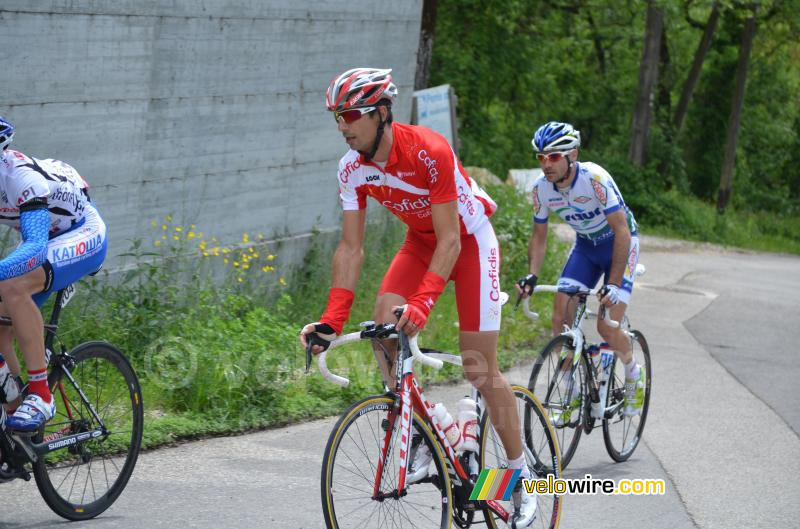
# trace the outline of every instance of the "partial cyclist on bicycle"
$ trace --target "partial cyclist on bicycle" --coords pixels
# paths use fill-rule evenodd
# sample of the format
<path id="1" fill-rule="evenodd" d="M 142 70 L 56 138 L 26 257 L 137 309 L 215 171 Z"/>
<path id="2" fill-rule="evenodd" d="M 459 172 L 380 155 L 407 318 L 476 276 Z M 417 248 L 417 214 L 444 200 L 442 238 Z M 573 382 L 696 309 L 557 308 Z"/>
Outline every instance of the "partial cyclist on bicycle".
<path id="1" fill-rule="evenodd" d="M 19 231 L 22 239 L 21 245 L 0 261 L 0 314 L 11 317 L 14 327 L 0 326 L 0 401 L 7 403 L 10 411 L 18 403 L 20 366 L 12 345 L 15 336 L 26 363 L 28 378 L 28 393 L 24 400 L 6 420 L 6 426 L 21 431 L 35 431 L 55 415 L 55 402 L 47 383 L 47 362 L 45 353 L 43 319 L 39 309 L 52 292 L 56 292 L 86 275 L 97 271 L 104 261 L 107 246 L 105 225 L 88 194 L 89 186 L 74 168 L 59 160 L 34 158 L 8 148 L 14 135 L 14 127 L 0 116 L 0 222 Z"/>
<path id="2" fill-rule="evenodd" d="M 568 290 L 578 288 L 586 290 L 594 287 L 602 275 L 604 279 L 604 287 L 600 294 L 600 301 L 609 313 L 612 320 L 621 321 L 630 302 L 636 265 L 639 257 L 639 244 L 634 217 L 610 174 L 600 166 L 591 162 L 577 162 L 581 143 L 580 132 L 568 123 L 548 122 L 537 129 L 532 140 L 533 150 L 544 173 L 535 181 L 532 193 L 534 216 L 533 232 L 529 242 L 529 274 L 518 280 L 516 287 L 524 298 L 533 291 L 546 251 L 548 213 L 552 210 L 576 231 L 576 239 L 558 282 L 560 292 L 555 296 L 552 320 L 553 335 L 562 333 L 569 302 Z M 629 339 L 620 328 L 613 328 L 598 317 L 597 331 L 625 364 L 625 414 L 632 415 L 638 413 L 643 404 L 644 369 L 638 365 L 632 353 Z M 578 405 L 578 384 L 571 384 L 574 389 L 572 405 Z"/>
<path id="3" fill-rule="evenodd" d="M 350 150 L 340 159 L 338 177 L 343 214 L 341 239 L 332 261 L 332 284 L 326 309 L 319 321 L 302 328 L 299 339 L 305 348 L 314 334 L 313 353 L 318 354 L 341 332 L 349 314 L 362 263 L 367 197 L 372 197 L 408 225 L 407 237 L 384 276 L 373 312 L 376 323 L 397 322 L 397 327 L 411 337 L 423 329 L 437 300 L 449 280 L 454 280 L 459 317 L 460 343 L 466 377 L 481 392 L 506 449 L 510 467 L 521 469 L 523 478 L 530 478 L 522 447 L 515 397 L 496 363 L 496 348 L 500 325 L 499 246 L 489 219 L 497 205 L 466 173 L 449 144 L 441 135 L 424 127 L 393 123 L 392 104 L 398 94 L 389 69 L 355 68 L 334 78 L 327 89 L 326 104 Z M 516 519 L 517 527 L 527 527 L 535 517 L 536 497 L 525 495 Z M 410 482 L 426 477 L 430 454 L 419 453 L 411 470 Z M 385 383 L 391 388 L 394 359 L 375 351 Z M 392 313 L 398 306 L 404 310 L 399 321 Z"/>

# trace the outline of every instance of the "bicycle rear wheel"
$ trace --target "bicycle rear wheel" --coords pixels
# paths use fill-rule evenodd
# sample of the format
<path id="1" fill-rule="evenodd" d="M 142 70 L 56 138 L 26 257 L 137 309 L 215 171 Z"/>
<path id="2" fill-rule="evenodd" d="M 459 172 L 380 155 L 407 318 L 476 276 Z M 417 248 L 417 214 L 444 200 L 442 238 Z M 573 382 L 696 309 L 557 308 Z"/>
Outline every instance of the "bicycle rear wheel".
<path id="1" fill-rule="evenodd" d="M 548 413 L 553 424 L 561 451 L 561 461 L 562 469 L 566 468 L 574 455 L 582 433 L 582 427 L 588 408 L 587 374 L 584 359 L 580 359 L 577 365 L 572 364 L 573 355 L 577 353 L 570 337 L 560 335 L 553 338 L 543 349 L 533 366 L 527 387 L 537 398 Z M 579 392 L 579 404 L 572 406 L 572 391 L 563 389 L 577 384 Z M 557 419 L 561 416 L 561 424 Z M 567 383 L 570 377 L 572 382 Z"/>
<path id="2" fill-rule="evenodd" d="M 68 354 L 72 361 L 51 371 L 48 381 L 56 402 L 56 416 L 36 435 L 35 442 L 54 441 L 67 435 L 95 430 L 104 425 L 104 434 L 47 454 L 33 465 L 35 481 L 45 502 L 57 514 L 69 520 L 83 520 L 95 517 L 111 506 L 125 487 L 135 466 L 141 443 L 143 428 L 143 411 L 138 380 L 126 357 L 112 345 L 102 342 L 88 342 L 78 346 Z"/>
<path id="3" fill-rule="evenodd" d="M 640 413 L 629 417 L 623 413 L 624 401 L 625 367 L 615 356 L 611 369 L 613 375 L 609 379 L 609 384 L 606 409 L 612 409 L 613 413 L 603 421 L 603 432 L 605 445 L 608 453 L 613 460 L 620 462 L 627 460 L 634 452 L 641 438 L 645 423 L 649 406 L 651 383 L 651 362 L 649 348 L 644 336 L 639 331 L 633 330 L 631 340 L 631 347 L 637 361 L 645 370 L 643 406 Z"/>
<path id="4" fill-rule="evenodd" d="M 516 399 L 517 411 L 522 427 L 521 434 L 526 461 L 533 479 L 542 478 L 552 475 L 555 480 L 561 478 L 562 467 L 556 434 L 543 407 L 529 390 L 520 386 L 512 386 L 512 391 Z M 480 455 L 479 460 L 481 469 L 508 469 L 506 453 L 499 435 L 489 419 L 489 414 L 484 412 L 480 425 Z M 529 528 L 539 528 L 554 529 L 558 527 L 562 503 L 562 498 L 558 495 L 537 495 L 537 516 Z M 506 524 L 490 510 L 484 509 L 487 527 L 494 529 L 505 529 Z M 513 506 L 510 502 L 499 502 L 507 512 L 513 513 Z"/>
<path id="5" fill-rule="evenodd" d="M 336 423 L 325 448 L 321 478 L 321 493 L 324 518 L 328 529 L 365 529 L 375 527 L 439 528 L 448 529 L 452 528 L 452 491 L 446 463 L 438 443 L 430 429 L 417 415 L 413 413 L 413 425 L 431 452 L 436 473 L 414 484 L 406 484 L 405 491 L 398 491 L 401 451 L 400 419 L 394 409 L 394 399 L 389 396 L 371 396 L 351 406 Z M 376 494 L 376 478 L 383 448 L 388 447 L 380 484 Z"/>

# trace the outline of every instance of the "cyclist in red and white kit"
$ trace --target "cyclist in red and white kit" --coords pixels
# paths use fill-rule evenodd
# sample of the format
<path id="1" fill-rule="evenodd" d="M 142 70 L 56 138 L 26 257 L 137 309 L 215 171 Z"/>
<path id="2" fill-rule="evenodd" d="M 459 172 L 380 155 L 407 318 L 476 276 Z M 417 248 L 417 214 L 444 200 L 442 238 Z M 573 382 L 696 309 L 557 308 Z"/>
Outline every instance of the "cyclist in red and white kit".
<path id="1" fill-rule="evenodd" d="M 441 135 L 424 127 L 395 123 L 392 118 L 392 104 L 398 92 L 388 69 L 354 68 L 331 80 L 325 101 L 350 149 L 339 162 L 338 177 L 343 214 L 341 240 L 332 259 L 332 284 L 327 307 L 320 320 L 302 328 L 299 339 L 305 348 L 314 337 L 313 353 L 318 354 L 341 332 L 349 314 L 362 264 L 367 197 L 372 197 L 409 226 L 406 238 L 383 279 L 374 308 L 374 318 L 377 323 L 395 322 L 408 336 L 415 336 L 425 325 L 448 280 L 454 281 L 458 309 L 462 358 L 466 377 L 482 393 L 506 450 L 510 468 L 521 469 L 521 478 L 531 478 L 523 453 L 515 398 L 507 381 L 499 371 L 496 359 L 498 332 L 500 327 L 499 246 L 489 219 L 497 207 L 490 197 L 468 176 L 449 144 Z M 536 517 L 535 495 L 527 495 L 522 487 L 522 506 L 509 521 L 512 527 L 528 527 Z M 427 476 L 427 464 L 423 453 L 410 472 L 412 483 Z M 392 360 L 375 353 L 387 386 L 392 382 Z M 402 316 L 398 322 L 392 311 L 402 306 Z"/>

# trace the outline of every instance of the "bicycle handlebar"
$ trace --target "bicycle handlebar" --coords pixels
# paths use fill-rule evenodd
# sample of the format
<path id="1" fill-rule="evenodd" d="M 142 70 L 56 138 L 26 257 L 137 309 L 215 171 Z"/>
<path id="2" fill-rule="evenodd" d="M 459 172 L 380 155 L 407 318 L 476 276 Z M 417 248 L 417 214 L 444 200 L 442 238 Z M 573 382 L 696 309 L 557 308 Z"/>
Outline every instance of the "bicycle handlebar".
<path id="1" fill-rule="evenodd" d="M 359 331 L 343 335 L 331 341 L 329 347 L 317 356 L 320 371 L 326 379 L 333 383 L 347 388 L 350 379 L 334 374 L 328 369 L 326 361 L 327 355 L 333 348 L 364 339 L 370 339 L 378 337 L 374 332 L 368 331 Z M 422 353 L 418 345 L 418 335 L 408 338 L 409 348 L 413 358 L 423 364 L 439 370 L 443 365 L 443 361 L 426 355 Z M 388 325 L 383 327 L 383 332 L 379 337 L 382 338 L 397 338 L 397 333 L 393 331 L 393 325 Z"/>
<path id="2" fill-rule="evenodd" d="M 530 310 L 529 304 L 531 296 L 524 297 L 523 310 L 526 316 L 533 320 L 539 320 L 539 314 Z M 544 292 L 556 293 L 560 291 L 556 285 L 538 285 L 534 288 L 533 293 Z M 604 313 L 604 322 L 612 328 L 619 328 L 619 322 L 611 319 L 607 309 Z M 602 287 L 601 287 L 587 291 L 582 291 L 588 296 L 596 295 L 600 291 Z"/>

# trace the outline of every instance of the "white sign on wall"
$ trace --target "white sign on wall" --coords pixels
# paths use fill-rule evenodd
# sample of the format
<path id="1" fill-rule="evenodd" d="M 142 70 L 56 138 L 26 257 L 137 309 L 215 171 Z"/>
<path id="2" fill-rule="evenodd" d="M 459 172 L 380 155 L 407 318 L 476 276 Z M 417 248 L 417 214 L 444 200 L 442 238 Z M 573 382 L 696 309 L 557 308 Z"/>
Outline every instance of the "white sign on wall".
<path id="1" fill-rule="evenodd" d="M 442 134 L 448 141 L 455 151 L 457 148 L 456 141 L 455 104 L 453 92 L 450 85 L 443 85 L 413 92 L 414 104 L 413 122 L 417 124 L 422 125 Z"/>

